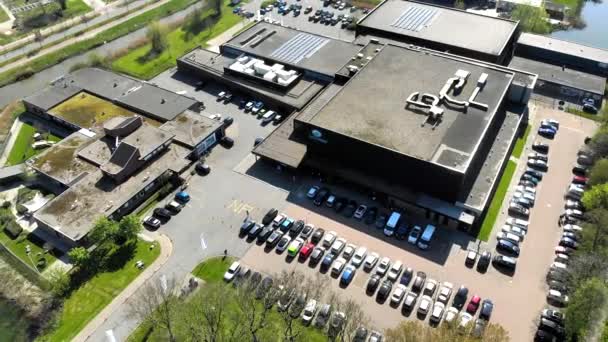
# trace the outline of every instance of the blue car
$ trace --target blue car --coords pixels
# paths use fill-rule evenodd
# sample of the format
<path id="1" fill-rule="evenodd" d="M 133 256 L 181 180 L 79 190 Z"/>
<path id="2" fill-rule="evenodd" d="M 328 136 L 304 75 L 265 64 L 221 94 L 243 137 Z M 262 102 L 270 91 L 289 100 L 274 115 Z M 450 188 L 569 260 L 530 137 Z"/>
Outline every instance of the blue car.
<path id="1" fill-rule="evenodd" d="M 554 138 L 556 131 L 550 128 L 539 128 L 538 133 L 540 135 L 549 138 Z"/>
<path id="2" fill-rule="evenodd" d="M 240 7 L 237 7 L 233 9 L 232 13 L 236 14 L 240 13 L 241 9 Z"/>
<path id="3" fill-rule="evenodd" d="M 352 280 L 353 279 L 356 272 L 356 268 L 352 265 L 348 265 L 345 269 L 341 276 L 340 283 L 344 285 L 349 285 Z"/>
<path id="4" fill-rule="evenodd" d="M 290 229 L 294 222 L 294 219 L 290 218 L 286 218 L 281 224 L 280 226 L 280 230 L 284 233 L 286 233 Z"/>
<path id="5" fill-rule="evenodd" d="M 190 200 L 190 196 L 187 192 L 183 191 L 179 191 L 175 196 L 175 199 L 180 202 L 185 203 L 189 201 Z"/>

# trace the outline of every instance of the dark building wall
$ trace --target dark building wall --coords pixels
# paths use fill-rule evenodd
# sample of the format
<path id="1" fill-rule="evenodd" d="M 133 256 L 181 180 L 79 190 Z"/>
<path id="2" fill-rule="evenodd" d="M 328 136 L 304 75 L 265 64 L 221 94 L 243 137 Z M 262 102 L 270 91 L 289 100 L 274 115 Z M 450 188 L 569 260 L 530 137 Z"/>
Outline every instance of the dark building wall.
<path id="1" fill-rule="evenodd" d="M 583 55 L 572 55 L 544 49 L 543 48 L 529 45 L 517 44 L 516 55 L 534 60 L 543 61 L 556 65 L 565 66 L 570 69 L 572 69 L 601 76 L 608 77 L 608 65 L 601 66 L 601 63 L 594 60 L 590 59 Z"/>
<path id="2" fill-rule="evenodd" d="M 345 168 L 355 169 L 371 176 L 382 178 L 388 182 L 401 184 L 414 190 L 427 193 L 449 201 L 455 201 L 463 183 L 464 174 L 384 148 L 317 127 L 308 123 L 295 120 L 294 125 L 296 133 L 301 139 L 309 140 L 306 158 L 329 159 L 337 161 Z M 326 143 L 319 142 L 310 138 L 310 133 L 313 128 L 322 132 Z M 374 188 L 370 183 L 369 187 Z"/>

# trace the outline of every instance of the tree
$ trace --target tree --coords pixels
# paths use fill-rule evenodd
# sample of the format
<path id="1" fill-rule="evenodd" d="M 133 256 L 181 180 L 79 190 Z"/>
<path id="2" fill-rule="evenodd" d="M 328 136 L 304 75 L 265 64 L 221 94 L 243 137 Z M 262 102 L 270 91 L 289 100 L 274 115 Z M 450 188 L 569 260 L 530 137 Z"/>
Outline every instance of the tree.
<path id="1" fill-rule="evenodd" d="M 605 281 L 597 278 L 593 278 L 584 282 L 574 293 L 571 297 L 568 305 L 566 309 L 565 322 L 566 335 L 570 341 L 584 341 L 594 325 L 598 323 L 598 318 L 603 317 L 602 310 L 606 310 L 608 295 L 608 290 L 606 286 Z"/>
<path id="2" fill-rule="evenodd" d="M 177 318 L 179 299 L 174 295 L 176 287 L 174 279 L 170 278 L 163 282 L 157 279 L 144 285 L 134 300 L 130 304 L 130 312 L 142 321 L 156 328 L 160 328 L 164 329 L 168 336 L 167 337 L 170 342 L 174 342 L 177 340 L 175 334 L 175 326 L 177 322 Z"/>
<path id="3" fill-rule="evenodd" d="M 88 235 L 88 239 L 92 242 L 98 244 L 110 239 L 115 236 L 119 228 L 117 222 L 113 221 L 106 217 L 100 217 L 96 222 L 92 230 Z"/>
<path id="4" fill-rule="evenodd" d="M 63 269 L 59 268 L 52 268 L 48 270 L 47 278 L 49 281 L 51 293 L 52 293 L 54 297 L 58 298 L 63 297 L 67 294 L 70 288 L 70 279 L 67 273 Z"/>
<path id="5" fill-rule="evenodd" d="M 454 3 L 454 8 L 455 8 L 459 9 L 464 10 L 466 6 L 464 0 L 455 0 Z"/>
<path id="6" fill-rule="evenodd" d="M 91 258 L 89 251 L 83 247 L 76 247 L 71 249 L 68 253 L 68 255 L 74 264 L 76 266 L 80 268 L 86 268 Z"/>
<path id="7" fill-rule="evenodd" d="M 512 19 L 520 21 L 520 25 L 523 31 L 536 33 L 543 34 L 549 33 L 551 30 L 550 22 L 549 24 L 548 19 L 549 17 L 543 6 L 539 7 L 525 5 L 517 5 L 513 11 L 511 15 Z"/>
<path id="8" fill-rule="evenodd" d="M 608 246 L 608 211 L 602 208 L 598 208 L 586 212 L 585 215 L 588 221 L 583 226 L 582 237 L 579 249 L 580 253 L 586 253 L 593 252 L 598 253 L 600 252 L 605 253 Z"/>
<path id="9" fill-rule="evenodd" d="M 133 215 L 127 215 L 122 218 L 118 224 L 118 229 L 113 239 L 118 243 L 120 240 L 122 244 L 122 242 L 130 240 L 135 239 L 142 229 L 142 225 L 137 216 Z"/>
<path id="10" fill-rule="evenodd" d="M 57 2 L 58 2 L 60 6 L 62 11 L 65 11 L 67 8 L 67 0 L 57 0 Z"/>
<path id="11" fill-rule="evenodd" d="M 605 183 L 608 183 L 608 159 L 602 158 L 595 162 L 591 170 L 589 177 L 589 185 L 593 186 Z"/>
<path id="12" fill-rule="evenodd" d="M 584 192 L 582 199 L 582 203 L 587 210 L 599 209 L 601 208 L 605 209 L 608 208 L 608 183 L 594 186 L 590 189 Z"/>
<path id="13" fill-rule="evenodd" d="M 592 154 L 598 158 L 603 158 L 608 157 L 608 127 L 602 127 L 593 137 L 589 145 L 593 153 Z"/>
<path id="14" fill-rule="evenodd" d="M 154 21 L 148 25 L 146 35 L 148 39 L 151 43 L 151 52 L 156 55 L 160 54 L 167 48 L 168 44 L 166 38 L 166 28 L 156 21 Z"/>
<path id="15" fill-rule="evenodd" d="M 578 253 L 570 261 L 568 265 L 568 283 L 571 289 L 578 288 L 581 284 L 594 277 L 599 277 L 605 280 L 608 273 L 608 260 L 603 256 L 593 253 Z"/>
<path id="16" fill-rule="evenodd" d="M 416 321 L 404 321 L 394 328 L 388 329 L 385 333 L 386 341 L 403 342 L 437 342 L 450 341 L 469 342 L 478 341 L 505 342 L 509 341 L 509 336 L 505 329 L 496 324 L 490 323 L 485 327 L 483 334 L 480 339 L 467 334 L 462 334 L 460 329 L 454 324 L 442 324 L 438 327 L 434 328 Z M 470 322 L 469 328 L 473 325 Z"/>

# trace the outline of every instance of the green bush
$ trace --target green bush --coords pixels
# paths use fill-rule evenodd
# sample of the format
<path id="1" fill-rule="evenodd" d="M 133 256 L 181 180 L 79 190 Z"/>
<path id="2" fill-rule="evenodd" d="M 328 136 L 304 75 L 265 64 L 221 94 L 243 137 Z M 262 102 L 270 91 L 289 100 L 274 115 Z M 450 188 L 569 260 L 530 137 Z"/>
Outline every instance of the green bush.
<path id="1" fill-rule="evenodd" d="M 10 221 L 5 225 L 4 229 L 8 236 L 14 239 L 19 238 L 23 230 L 23 228 L 13 220 L 11 221 Z M 25 235 L 22 236 L 25 237 Z"/>
<path id="2" fill-rule="evenodd" d="M 9 201 L 4 201 L 2 204 L 1 208 L 5 209 L 9 209 L 11 207 L 12 203 Z"/>
<path id="3" fill-rule="evenodd" d="M 19 215 L 23 215 L 27 213 L 28 211 L 27 207 L 21 204 L 17 204 L 16 206 L 16 210 Z"/>

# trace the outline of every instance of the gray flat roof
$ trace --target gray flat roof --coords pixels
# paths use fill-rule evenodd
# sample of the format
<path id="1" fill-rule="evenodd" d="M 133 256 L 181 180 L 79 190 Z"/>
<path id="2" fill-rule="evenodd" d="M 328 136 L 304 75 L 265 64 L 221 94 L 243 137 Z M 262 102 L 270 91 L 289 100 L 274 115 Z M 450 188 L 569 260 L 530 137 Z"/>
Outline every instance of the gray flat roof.
<path id="1" fill-rule="evenodd" d="M 82 87 L 74 86 L 67 85 L 65 86 L 52 86 L 46 87 L 31 95 L 24 98 L 24 100 L 44 110 L 48 110 L 70 98 L 81 91 L 82 91 Z"/>
<path id="2" fill-rule="evenodd" d="M 563 40 L 561 40 L 545 36 L 527 33 L 522 33 L 518 40 L 518 44 L 536 47 L 565 54 L 596 61 L 600 63 L 608 64 L 608 50 L 587 46 Z"/>
<path id="3" fill-rule="evenodd" d="M 386 46 L 321 108 L 307 118 L 301 120 L 322 128 L 426 161 L 462 172 L 466 171 L 470 161 L 504 97 L 513 78 L 513 73 L 493 68 L 490 64 L 474 63 L 439 53 L 434 53 L 390 45 Z M 470 106 L 465 114 L 462 109 L 439 105 L 444 111 L 442 120 L 436 127 L 428 123 L 422 126 L 427 117 L 426 113 L 406 104 L 406 100 L 412 92 L 427 93 L 437 95 L 447 81 L 460 69 L 470 72 L 470 76 L 458 95 L 449 93 L 456 100 L 467 101 L 476 87 L 478 78 L 484 73 L 488 75 L 486 84 L 474 100 L 488 105 L 487 111 Z M 309 107 L 318 106 L 313 102 Z"/>
<path id="4" fill-rule="evenodd" d="M 222 124 L 217 120 L 212 119 L 204 115 L 190 111 L 186 111 L 171 121 L 165 123 L 159 127 L 160 130 L 165 131 L 173 135 L 175 140 L 191 148 L 192 148 L 219 128 Z"/>
<path id="5" fill-rule="evenodd" d="M 333 77 L 361 48 L 348 42 L 264 22 L 259 22 L 228 41 L 223 46 L 236 49 L 245 53 L 255 55 L 261 58 L 274 60 L 280 63 L 310 70 Z"/>
<path id="6" fill-rule="evenodd" d="M 388 32 L 439 43 L 446 45 L 480 52 L 491 55 L 500 55 L 516 30 L 518 23 L 510 20 L 491 17 L 459 10 L 425 3 L 396 0 L 386 0 L 361 20 L 358 25 Z"/>
<path id="7" fill-rule="evenodd" d="M 130 90 L 140 85 L 141 82 L 125 76 L 112 72 L 96 68 L 85 68 L 73 72 L 60 78 L 53 83 L 54 86 L 63 86 L 68 85 L 80 87 L 90 92 L 111 100 L 124 95 Z"/>
<path id="8" fill-rule="evenodd" d="M 188 97 L 148 84 L 142 84 L 138 88 L 117 99 L 117 102 L 139 110 L 146 114 L 151 115 L 159 119 L 167 121 L 172 120 L 181 113 L 195 105 L 198 101 Z"/>
<path id="9" fill-rule="evenodd" d="M 566 68 L 564 69 L 560 66 L 554 65 L 520 57 L 514 57 L 508 67 L 529 71 L 537 74 L 541 80 L 558 84 L 602 95 L 604 94 L 606 82 L 606 78 Z"/>

